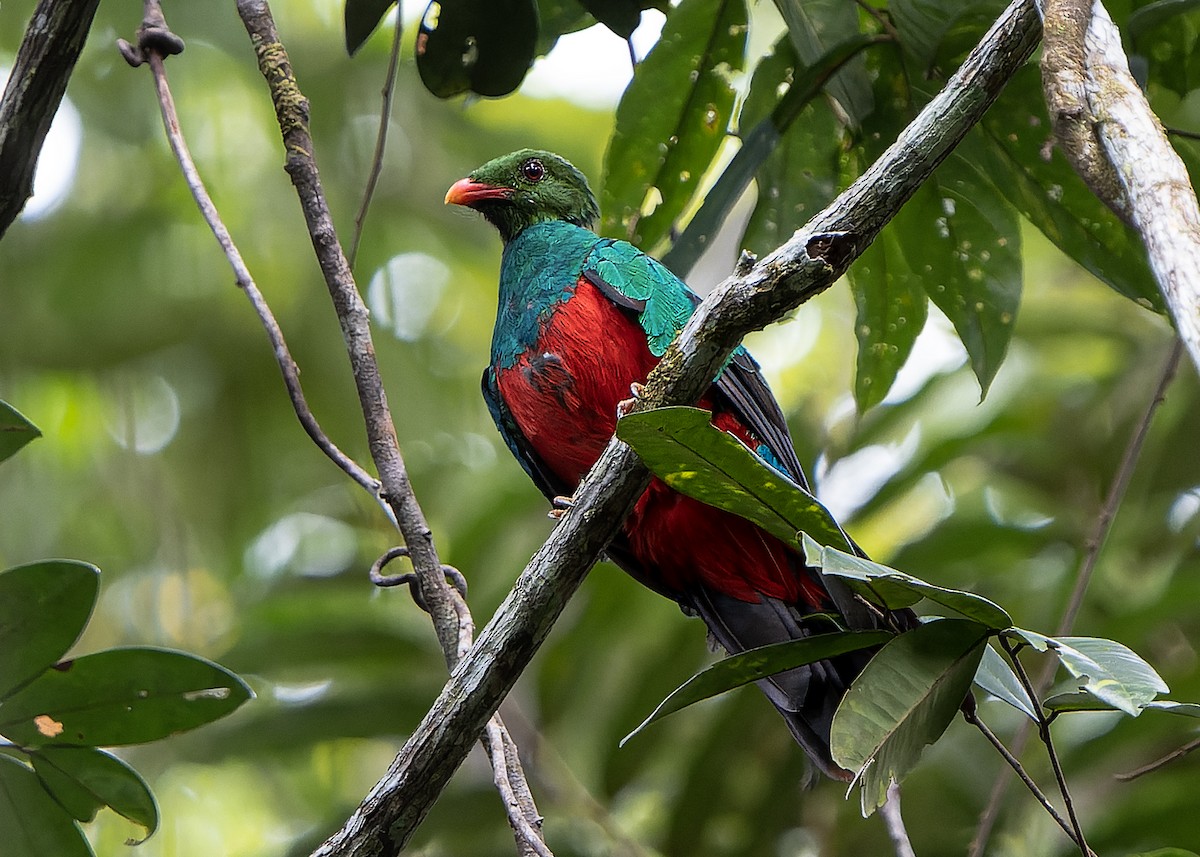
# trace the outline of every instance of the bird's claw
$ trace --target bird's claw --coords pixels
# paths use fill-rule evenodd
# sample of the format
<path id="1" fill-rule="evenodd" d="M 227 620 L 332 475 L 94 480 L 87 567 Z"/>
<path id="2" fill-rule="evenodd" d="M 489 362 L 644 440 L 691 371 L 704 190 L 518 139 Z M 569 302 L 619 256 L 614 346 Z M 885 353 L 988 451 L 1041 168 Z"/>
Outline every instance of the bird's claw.
<path id="1" fill-rule="evenodd" d="M 560 520 L 574 505 L 574 496 L 557 495 L 551 501 L 553 507 L 546 515 L 553 520 Z"/>
<path id="2" fill-rule="evenodd" d="M 632 382 L 630 386 L 631 397 L 618 402 L 616 410 L 618 418 L 626 416 L 632 411 L 637 402 L 641 397 L 645 388 L 644 384 L 637 382 Z"/>

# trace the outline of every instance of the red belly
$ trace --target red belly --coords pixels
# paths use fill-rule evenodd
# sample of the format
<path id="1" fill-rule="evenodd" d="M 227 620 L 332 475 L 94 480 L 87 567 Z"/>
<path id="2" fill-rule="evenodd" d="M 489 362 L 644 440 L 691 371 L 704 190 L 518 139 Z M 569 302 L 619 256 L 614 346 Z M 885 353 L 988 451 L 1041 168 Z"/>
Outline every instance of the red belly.
<path id="1" fill-rule="evenodd" d="M 574 487 L 604 450 L 615 429 L 617 404 L 630 396 L 630 383 L 643 381 L 658 360 L 650 353 L 642 327 L 588 282 L 581 279 L 574 297 L 557 310 L 541 333 L 538 349 L 496 374 L 500 394 L 532 448 L 555 474 Z M 824 600 L 820 586 L 804 571 L 798 557 L 782 543 L 748 521 L 678 494 L 656 478 L 639 500 L 623 528 L 633 554 L 648 575 L 669 591 L 684 592 L 698 584 L 751 603 L 766 595 L 819 608 Z M 759 443 L 731 412 L 716 412 L 713 423 L 754 447 Z M 698 404 L 712 410 L 708 396 Z"/>

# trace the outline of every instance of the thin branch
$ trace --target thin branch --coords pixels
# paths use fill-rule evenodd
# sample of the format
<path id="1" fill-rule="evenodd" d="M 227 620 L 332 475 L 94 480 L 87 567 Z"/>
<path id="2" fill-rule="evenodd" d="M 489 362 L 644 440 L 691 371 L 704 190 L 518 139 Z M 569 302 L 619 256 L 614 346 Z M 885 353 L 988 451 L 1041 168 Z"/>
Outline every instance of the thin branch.
<path id="1" fill-rule="evenodd" d="M 1026 786 L 1051 817 L 1070 838 L 1078 844 L 1071 826 L 1061 815 L 1025 770 L 1018 759 L 978 716 L 977 712 L 964 712 L 964 720 L 977 727 Z"/>
<path id="2" fill-rule="evenodd" d="M 0 237 L 4 234 L 32 194 L 35 168 L 46 135 L 57 111 L 78 57 L 84 45 L 100 0 L 40 0 L 34 10 L 0 100 Z"/>
<path id="3" fill-rule="evenodd" d="M 1175 376 L 1182 354 L 1182 342 L 1174 337 L 1154 391 L 1128 441 L 1112 483 L 1085 543 L 1085 552 L 1075 579 L 1074 585 L 1055 632 L 1055 637 L 1070 634 L 1085 596 L 1102 548 L 1106 541 L 1139 459 L 1154 415 L 1165 398 L 1167 388 Z M 1000 813 L 1011 780 L 1002 769 L 995 781 L 968 852 L 968 857 L 981 857 Z M 1018 756 L 1023 752 L 1032 731 L 1033 722 L 1024 718 L 1012 738 L 1012 752 Z M 1038 676 L 1036 686 L 1039 699 L 1048 690 L 1057 670 L 1057 661 L 1049 659 Z"/>
<path id="4" fill-rule="evenodd" d="M 414 569 L 416 594 L 430 615 L 451 676 L 472 644 L 474 626 L 465 599 L 448 584 L 430 530 L 411 486 L 399 446 L 372 341 L 368 313 L 338 238 L 319 178 L 309 126 L 309 104 L 295 81 L 288 57 L 265 0 L 238 0 L 238 10 L 255 50 L 260 70 L 269 86 L 287 154 L 285 168 L 296 189 L 311 238 L 342 331 L 363 415 L 369 447 L 382 484 L 380 495 L 392 511 Z M 542 839 L 538 819 L 519 760 L 494 709 L 461 736 L 465 743 L 459 763 L 474 740 L 484 740 L 498 781 L 509 784 L 501 793 L 521 851 L 546 857 L 550 854 Z M 485 727 L 500 737 L 499 743 L 486 739 Z M 389 831 L 378 827 L 373 835 L 386 838 Z"/>
<path id="5" fill-rule="evenodd" d="M 701 304 L 651 375 L 637 409 L 697 400 L 745 333 L 764 326 L 831 286 L 980 117 L 1036 46 L 1041 28 L 1031 0 L 1014 0 L 948 83 L 884 155 L 845 192 L 784 245 L 744 274 L 728 279 Z M 649 473 L 628 447 L 614 439 L 575 493 L 575 503 L 518 578 L 512 591 L 477 639 L 385 775 L 341 829 L 314 853 L 318 855 L 393 855 L 399 853 L 470 749 L 471 744 L 546 636 L 561 611 L 649 481 Z"/>
<path id="6" fill-rule="evenodd" d="M 916 857 L 903 819 L 901 808 L 901 797 L 899 785 L 893 781 L 888 787 L 886 800 L 880 810 L 888 836 L 892 843 L 896 857 Z"/>
<path id="7" fill-rule="evenodd" d="M 349 266 L 354 268 L 367 214 L 383 168 L 383 162 L 392 107 L 403 31 L 400 15 L 398 10 L 394 29 L 393 41 L 384 83 L 381 93 L 382 103 L 379 126 L 372 160 L 372 164 L 359 209 L 355 218 L 355 227 L 349 255 Z"/>
<path id="8" fill-rule="evenodd" d="M 1031 703 L 1038 720 L 1039 736 L 1046 749 L 1050 761 L 1074 832 L 1074 840 L 1083 854 L 1087 857 L 1092 853 L 1086 842 L 1062 768 L 1050 734 L 1050 725 L 1043 712 L 1040 699 L 1012 643 L 1002 635 L 997 640 L 1008 655 L 1017 676 Z"/>
<path id="9" fill-rule="evenodd" d="M 165 51 L 175 47 L 174 53 L 182 52 L 182 42 L 169 31 L 156 0 L 147 0 L 146 17 L 138 32 L 138 45 L 132 46 L 122 40 L 121 52 L 133 66 L 147 61 L 152 71 L 167 138 L 186 182 L 202 215 L 219 243 L 234 273 L 237 284 L 248 297 L 266 332 L 295 412 L 303 428 L 316 444 L 334 463 L 371 494 L 377 496 L 379 482 L 337 447 L 325 434 L 307 404 L 299 380 L 299 373 L 276 319 L 254 281 L 239 251 L 221 218 L 199 174 L 182 133 L 165 70 Z"/>
<path id="10" fill-rule="evenodd" d="M 1114 775 L 1119 781 L 1129 781 L 1155 771 L 1178 759 L 1183 757 L 1200 748 L 1200 738 L 1196 738 L 1155 761 L 1129 772 Z"/>

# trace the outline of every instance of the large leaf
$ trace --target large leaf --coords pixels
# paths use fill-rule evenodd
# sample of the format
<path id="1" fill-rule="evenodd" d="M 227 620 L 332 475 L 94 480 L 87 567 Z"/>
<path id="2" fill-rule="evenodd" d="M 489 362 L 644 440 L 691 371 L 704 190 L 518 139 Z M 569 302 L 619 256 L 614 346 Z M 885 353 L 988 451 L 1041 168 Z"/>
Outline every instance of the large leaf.
<path id="1" fill-rule="evenodd" d="M 1048 146 L 1051 135 L 1037 68 L 1029 65 L 1017 73 L 981 121 L 983 144 L 970 146 L 970 158 L 979 169 L 986 172 L 1012 205 L 1062 251 L 1118 292 L 1141 303 L 1161 309 L 1162 302 L 1138 239 L 1083 183 L 1056 148 Z"/>
<path id="2" fill-rule="evenodd" d="M 774 674 L 852 651 L 884 644 L 895 635 L 885 631 L 838 631 L 756 648 L 726 658 L 695 675 L 665 698 L 643 722 L 622 740 L 623 744 L 654 722 L 695 703 Z"/>
<path id="3" fill-rule="evenodd" d="M 89 747 L 47 747 L 30 754 L 33 768 L 45 787 L 74 818 L 81 821 L 91 821 L 99 809 L 106 806 L 145 828 L 147 838 L 156 830 L 159 818 L 157 804 L 147 784 L 135 770 L 114 755 Z"/>
<path id="4" fill-rule="evenodd" d="M 668 5 L 667 0 L 578 0 L 581 5 L 597 20 L 623 39 L 629 39 L 640 22 L 641 12 L 646 9 L 659 8 L 666 12 Z"/>
<path id="5" fill-rule="evenodd" d="M 745 0 L 684 0 L 668 17 L 659 41 L 639 66 L 618 107 L 615 127 L 605 158 L 601 203 L 603 233 L 627 239 L 649 250 L 666 235 L 680 215 L 712 161 L 730 125 L 734 103 L 733 75 L 743 67 L 747 29 Z"/>
<path id="6" fill-rule="evenodd" d="M 44 673 L 7 700 L 0 710 L 0 732 L 22 746 L 106 746 L 145 743 L 202 725 L 229 714 L 252 696 L 250 689 L 238 677 L 218 665 L 190 654 L 151 648 L 112 649 L 64 662 Z"/>
<path id="7" fill-rule="evenodd" d="M 1006 630 L 1012 626 L 1012 619 L 1003 608 L 988 599 L 971 592 L 941 587 L 859 556 L 849 554 L 833 547 L 823 547 L 817 556 L 811 545 L 805 545 L 806 561 L 821 568 L 824 574 L 838 577 L 847 581 L 853 589 L 873 600 L 876 595 L 883 597 L 886 606 L 893 609 L 910 605 L 923 598 L 928 599 L 951 609 L 976 622 L 994 630 Z"/>
<path id="8" fill-rule="evenodd" d="M 1124 30 L 1127 41 L 1133 44 L 1131 60 L 1145 58 L 1150 81 L 1164 85 L 1180 96 L 1186 98 L 1190 92 L 1200 86 L 1200 59 L 1197 48 L 1200 43 L 1200 17 L 1193 13 L 1200 9 L 1200 3 L 1195 0 L 1159 0 L 1138 9 L 1130 15 Z"/>
<path id="9" fill-rule="evenodd" d="M 41 431 L 20 413 L 5 402 L 0 399 L 0 462 L 10 457 L 31 441 L 41 436 Z"/>
<path id="10" fill-rule="evenodd" d="M 897 245 L 906 256 L 909 267 L 921 277 L 929 297 L 952 322 L 967 351 L 984 395 L 1007 352 L 1020 299 L 1022 271 L 1019 222 L 1015 211 L 984 175 L 956 151 L 945 161 L 889 224 Z"/>
<path id="11" fill-rule="evenodd" d="M 975 684 L 987 692 L 1022 712 L 1032 720 L 1038 720 L 1035 708 L 1027 693 L 1009 664 L 989 644 L 985 649 L 974 680 Z"/>
<path id="12" fill-rule="evenodd" d="M 70 815 L 45 790 L 35 774 L 27 767 L 11 757 L 0 755 L 0 832 L 5 857 L 92 857 L 92 851 Z"/>
<path id="13" fill-rule="evenodd" d="M 847 272 L 857 310 L 855 329 L 858 345 L 855 380 L 855 398 L 860 414 L 885 399 L 899 371 L 910 355 L 917 336 L 923 328 L 927 317 L 924 272 L 913 269 L 910 258 L 913 254 L 902 246 L 900 229 L 887 228 L 860 256 Z"/>
<path id="14" fill-rule="evenodd" d="M 391 7 L 395 4 L 397 0 L 345 0 L 344 15 L 345 44 L 348 55 L 353 56 L 367 40 Z M 401 26 L 400 19 L 397 15 L 396 27 Z"/>
<path id="15" fill-rule="evenodd" d="M 0 573 L 0 701 L 59 661 L 76 641 L 86 625 L 92 611 L 98 591 L 99 569 L 90 564 L 69 560 L 51 560 L 11 568 Z"/>
<path id="16" fill-rule="evenodd" d="M 917 762 L 925 746 L 937 740 L 946 729 L 966 697 L 984 650 L 988 628 L 969 620 L 947 619 L 926 623 L 893 639 L 870 661 L 848 691 L 834 717 L 831 732 L 831 750 L 834 761 L 854 773 L 861 786 L 862 812 L 867 816 L 884 803 L 889 784 L 901 781 Z"/>
<path id="17" fill-rule="evenodd" d="M 576 0 L 538 0 L 539 29 L 536 50 L 537 56 L 543 56 L 551 50 L 562 35 L 588 27 L 595 23 L 593 16 Z"/>
<path id="18" fill-rule="evenodd" d="M 799 547 L 799 532 L 804 531 L 821 543 L 850 547 L 845 535 L 828 511 L 811 495 L 753 453 L 735 437 L 712 426 L 709 411 L 686 407 L 668 407 L 626 416 L 618 421 L 617 436 L 631 446 L 655 474 L 676 491 L 750 520 L 786 543 Z"/>
<path id="19" fill-rule="evenodd" d="M 1169 688 L 1153 668 L 1129 648 L 1115 641 L 1089 637 L 1056 637 L 1052 648 L 1062 664 L 1074 677 L 1085 680 L 1081 690 L 1132 716 L 1137 716 L 1145 705 L 1153 701 L 1158 694 L 1167 692 Z"/>
<path id="20" fill-rule="evenodd" d="M 990 23 L 1003 8 L 1005 4 L 1002 0 L 892 0 L 888 7 L 888 13 L 899 35 L 901 46 L 924 67 L 932 66 L 945 38 L 958 21 L 965 18 L 975 19 Z"/>
<path id="21" fill-rule="evenodd" d="M 482 96 L 495 97 L 507 95 L 520 85 L 534 58 L 538 36 L 538 12 L 535 0 L 456 0 L 444 4 L 434 0 L 427 7 L 418 31 L 416 50 L 416 64 L 422 82 L 430 92 L 443 99 L 470 91 Z"/>

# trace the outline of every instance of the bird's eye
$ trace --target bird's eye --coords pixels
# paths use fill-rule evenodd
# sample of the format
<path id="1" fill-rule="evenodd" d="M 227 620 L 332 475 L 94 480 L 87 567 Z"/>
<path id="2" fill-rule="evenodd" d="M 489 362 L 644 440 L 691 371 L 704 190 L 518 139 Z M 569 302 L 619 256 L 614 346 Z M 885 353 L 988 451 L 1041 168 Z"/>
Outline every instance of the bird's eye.
<path id="1" fill-rule="evenodd" d="M 546 170 L 543 164 L 539 159 L 534 158 L 526 161 L 522 164 L 520 168 L 522 176 L 528 181 L 537 183 L 542 180 L 546 174 Z"/>

